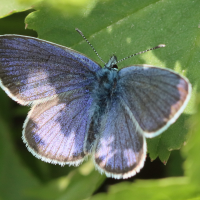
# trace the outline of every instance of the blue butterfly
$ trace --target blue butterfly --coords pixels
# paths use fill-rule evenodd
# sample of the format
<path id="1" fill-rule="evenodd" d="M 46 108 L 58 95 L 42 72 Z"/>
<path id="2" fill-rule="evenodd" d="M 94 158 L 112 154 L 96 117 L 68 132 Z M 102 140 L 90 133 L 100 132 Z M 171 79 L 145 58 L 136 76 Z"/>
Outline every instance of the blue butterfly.
<path id="1" fill-rule="evenodd" d="M 67 164 L 76 166 L 83 162 L 88 155 L 92 156 L 96 167 L 101 173 L 105 173 L 109 177 L 118 178 L 128 178 L 135 175 L 143 166 L 145 161 L 147 148 L 145 138 L 151 138 L 157 136 L 169 127 L 179 116 L 183 111 L 187 104 L 191 95 L 191 85 L 188 80 L 172 70 L 160 68 L 148 65 L 137 65 L 128 67 L 118 70 L 117 63 L 123 60 L 117 61 L 116 56 L 112 56 L 102 69 L 100 65 L 88 58 L 84 55 L 69 48 L 50 42 L 32 37 L 16 35 L 2 35 L 0 38 L 0 85 L 7 95 L 17 102 L 22 105 L 30 105 L 31 109 L 23 125 L 23 134 L 22 138 L 28 149 L 33 155 L 42 160 L 49 163 L 58 164 L 62 166 Z M 152 49 L 163 47 L 163 44 Z M 86 40 L 90 44 L 79 30 L 77 30 Z"/>

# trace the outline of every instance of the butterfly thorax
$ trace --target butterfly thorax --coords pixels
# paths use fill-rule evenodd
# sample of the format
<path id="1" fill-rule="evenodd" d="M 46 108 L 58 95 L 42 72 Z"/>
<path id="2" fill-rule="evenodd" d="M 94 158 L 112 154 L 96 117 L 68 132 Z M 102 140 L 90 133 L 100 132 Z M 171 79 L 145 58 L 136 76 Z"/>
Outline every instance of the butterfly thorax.
<path id="1" fill-rule="evenodd" d="M 94 87 L 92 92 L 92 96 L 95 100 L 95 102 L 97 102 L 98 106 L 102 107 L 106 106 L 109 101 L 113 98 L 113 94 L 115 97 L 115 95 L 117 88 L 116 88 L 118 77 L 118 72 L 116 62 L 117 64 L 117 60 L 116 56 L 112 56 L 108 62 L 109 63 L 106 63 L 104 67 L 97 71 L 96 75 L 98 80 Z"/>

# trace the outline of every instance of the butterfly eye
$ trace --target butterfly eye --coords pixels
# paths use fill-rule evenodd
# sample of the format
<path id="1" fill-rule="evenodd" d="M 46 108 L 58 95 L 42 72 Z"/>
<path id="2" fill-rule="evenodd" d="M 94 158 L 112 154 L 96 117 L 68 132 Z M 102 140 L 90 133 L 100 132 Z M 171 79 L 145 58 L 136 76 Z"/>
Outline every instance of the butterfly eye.
<path id="1" fill-rule="evenodd" d="M 116 64 L 111 67 L 114 69 L 118 69 L 118 66 Z"/>

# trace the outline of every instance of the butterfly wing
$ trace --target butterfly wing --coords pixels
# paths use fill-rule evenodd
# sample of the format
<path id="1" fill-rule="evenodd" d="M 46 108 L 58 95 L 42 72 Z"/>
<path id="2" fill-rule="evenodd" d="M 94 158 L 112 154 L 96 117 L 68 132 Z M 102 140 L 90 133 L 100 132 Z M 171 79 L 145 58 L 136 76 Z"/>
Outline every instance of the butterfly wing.
<path id="1" fill-rule="evenodd" d="M 128 178 L 136 174 L 143 167 L 146 156 L 146 143 L 145 139 L 138 126 L 133 120 L 119 99 L 117 100 L 115 99 L 111 105 L 107 107 L 106 114 L 102 118 L 100 125 L 99 137 L 96 139 L 96 143 L 94 147 L 94 160 L 97 168 L 100 172 L 105 173 L 109 177 L 118 178 L 116 179 L 124 178 Z"/>
<path id="2" fill-rule="evenodd" d="M 31 153 L 37 157 L 47 162 L 56 163 L 63 165 L 68 164 L 77 165 L 83 161 L 85 155 L 83 148 L 85 138 L 90 120 L 89 112 L 92 100 L 90 93 L 90 88 L 96 81 L 95 72 L 100 69 L 100 66 L 83 55 L 68 48 L 42 40 L 30 37 L 14 35 L 5 35 L 0 37 L 0 72 L 1 86 L 11 98 L 23 105 L 32 104 L 33 106 L 24 124 L 23 139 Z"/>
<path id="3" fill-rule="evenodd" d="M 163 69 L 147 65 L 143 65 L 139 66 L 134 66 L 125 68 L 119 71 L 119 79 L 118 84 L 120 88 L 121 93 L 121 97 L 126 105 L 127 109 L 132 113 L 135 119 L 144 132 L 145 137 L 153 137 L 158 135 L 169 127 L 179 116 L 182 113 L 188 102 L 191 94 L 191 85 L 187 79 L 183 77 L 171 70 L 167 69 Z"/>
<path id="4" fill-rule="evenodd" d="M 100 69 L 100 66 L 85 56 L 69 48 L 39 39 L 30 37 L 15 35 L 4 35 L 0 37 L 0 78 L 1 80 L 0 85 L 12 99 L 23 105 L 34 103 L 35 104 L 54 97 L 59 94 L 87 86 L 91 84 L 95 79 L 95 72 Z"/>
<path id="5" fill-rule="evenodd" d="M 38 158 L 46 162 L 63 165 L 68 164 L 72 165 L 76 165 L 80 164 L 83 160 L 85 156 L 84 149 L 83 149 L 85 137 L 88 130 L 88 126 L 90 123 L 90 108 L 92 103 L 92 99 L 89 94 L 87 94 L 83 91 L 79 90 L 79 91 L 69 93 L 64 97 L 57 97 L 46 102 L 34 105 L 31 110 L 24 124 L 23 140 L 26 144 L 29 151 Z"/>

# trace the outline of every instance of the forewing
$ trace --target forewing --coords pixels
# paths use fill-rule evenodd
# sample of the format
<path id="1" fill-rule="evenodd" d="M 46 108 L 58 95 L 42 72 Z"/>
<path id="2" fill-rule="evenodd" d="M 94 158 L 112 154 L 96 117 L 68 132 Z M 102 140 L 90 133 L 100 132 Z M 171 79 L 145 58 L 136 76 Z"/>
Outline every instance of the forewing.
<path id="1" fill-rule="evenodd" d="M 61 93 L 88 86 L 95 80 L 95 72 L 100 69 L 100 66 L 85 56 L 73 50 L 60 45 L 35 38 L 16 35 L 5 35 L 0 37 L 0 78 L 1 80 L 0 85 L 10 97 L 21 104 L 37 103 L 55 96 Z"/>
<path id="2" fill-rule="evenodd" d="M 110 106 L 108 106 L 106 114 L 102 118 L 100 126 L 100 131 L 99 136 L 96 140 L 96 143 L 94 151 L 94 158 L 97 169 L 101 172 L 106 174 L 109 177 L 118 178 L 116 179 L 124 178 L 128 178 L 136 174 L 143 167 L 146 156 L 146 143 L 145 139 L 143 135 L 137 127 L 137 123 L 134 122 L 129 115 L 124 107 L 120 103 L 118 99 Z"/>
<path id="3" fill-rule="evenodd" d="M 82 90 L 76 90 L 76 92 L 69 92 L 62 97 L 58 96 L 53 99 L 34 106 L 29 113 L 24 125 L 23 140 L 31 153 L 38 158 L 46 162 L 63 165 L 67 164 L 74 165 L 78 165 L 83 161 L 85 154 L 83 149 L 85 137 L 87 132 L 90 121 L 90 112 L 89 112 L 92 102 L 92 100 L 89 94 L 85 94 Z"/>
<path id="4" fill-rule="evenodd" d="M 135 119 L 143 130 L 146 137 L 153 137 L 159 134 L 168 128 L 179 116 L 183 111 L 189 100 L 191 93 L 191 86 L 188 80 L 171 70 L 163 69 L 146 65 L 142 65 L 140 66 L 134 66 L 125 68 L 119 71 L 119 75 L 118 88 L 120 88 L 120 95 L 121 97 L 132 113 Z"/>

